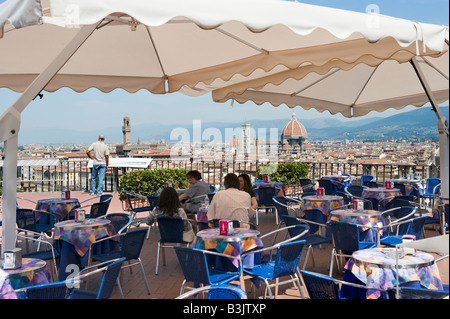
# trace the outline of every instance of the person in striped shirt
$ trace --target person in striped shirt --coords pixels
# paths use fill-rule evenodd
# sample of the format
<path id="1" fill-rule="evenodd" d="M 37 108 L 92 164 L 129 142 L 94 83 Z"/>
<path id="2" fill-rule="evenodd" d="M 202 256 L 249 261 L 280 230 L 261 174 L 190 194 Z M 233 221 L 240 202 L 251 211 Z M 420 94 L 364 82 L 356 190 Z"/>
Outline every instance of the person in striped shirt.
<path id="1" fill-rule="evenodd" d="M 216 219 L 236 220 L 245 222 L 249 222 L 252 217 L 253 219 L 254 212 L 251 206 L 251 196 L 246 192 L 240 190 L 240 184 L 238 176 L 232 173 L 230 173 L 225 176 L 224 181 L 225 190 L 222 190 L 216 193 L 211 202 L 208 210 L 207 215 L 209 221 Z M 242 229 L 249 225 L 247 224 L 242 224 Z"/>

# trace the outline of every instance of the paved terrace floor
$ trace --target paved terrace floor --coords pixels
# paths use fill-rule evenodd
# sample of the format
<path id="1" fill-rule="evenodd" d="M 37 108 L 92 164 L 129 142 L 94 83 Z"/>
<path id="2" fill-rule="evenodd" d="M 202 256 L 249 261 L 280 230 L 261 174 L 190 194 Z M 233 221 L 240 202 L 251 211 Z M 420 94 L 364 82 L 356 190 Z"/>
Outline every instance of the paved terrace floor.
<path id="1" fill-rule="evenodd" d="M 145 242 L 141 253 L 141 257 L 151 291 L 151 295 L 148 295 L 138 266 L 131 267 L 132 272 L 128 269 L 124 270 L 122 279 L 123 283 L 122 287 L 125 299 L 175 299 L 179 294 L 182 282 L 184 278 L 174 251 L 171 249 L 166 249 L 166 266 L 160 265 L 159 270 L 159 274 L 155 276 L 155 272 L 157 249 L 157 243 L 159 239 L 159 233 L 157 228 L 153 228 L 148 239 Z M 325 245 L 323 249 L 314 248 L 314 266 L 311 256 L 310 256 L 306 270 L 312 271 L 324 274 L 328 274 L 329 270 L 329 260 L 331 253 L 331 245 Z M 261 213 L 258 229 L 263 235 L 277 228 L 274 215 L 272 214 Z M 280 286 L 277 299 L 299 299 L 300 295 L 298 289 L 290 285 Z M 35 201 L 46 198 L 58 198 L 61 194 L 59 193 L 21 193 L 17 195 Z M 108 213 L 126 212 L 125 207 L 118 197 L 118 194 L 113 194 L 113 198 Z M 439 269 L 441 278 L 444 284 L 449 284 L 449 266 L 448 259 L 439 263 Z M 77 198 L 82 201 L 91 197 L 88 192 L 72 192 L 72 197 Z M 246 282 L 246 289 L 250 298 L 254 298 L 249 279 Z M 333 278 L 342 279 L 343 273 L 334 267 Z M 26 201 L 20 200 L 19 205 L 26 208 L 33 208 L 33 204 Z M 264 292 L 262 288 L 256 291 L 255 298 L 259 299 L 264 297 Z M 114 299 L 121 299 L 120 293 L 116 287 L 111 298 Z M 426 237 L 434 236 L 438 233 L 432 230 L 426 230 Z M 303 265 L 304 258 L 307 253 L 304 253 L 299 265 Z M 137 216 L 140 217 L 145 217 L 148 213 L 144 213 Z M 271 243 L 264 242 L 265 248 Z M 148 227 L 145 223 L 139 227 Z"/>

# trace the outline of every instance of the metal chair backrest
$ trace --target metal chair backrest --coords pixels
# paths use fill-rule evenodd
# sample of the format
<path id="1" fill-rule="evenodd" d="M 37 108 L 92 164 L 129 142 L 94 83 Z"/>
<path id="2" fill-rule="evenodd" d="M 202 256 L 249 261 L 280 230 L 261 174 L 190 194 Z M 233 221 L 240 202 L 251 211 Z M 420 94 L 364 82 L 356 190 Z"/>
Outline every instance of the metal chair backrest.
<path id="1" fill-rule="evenodd" d="M 147 200 L 151 211 L 152 210 L 157 206 L 158 199 L 158 196 L 147 196 Z"/>
<path id="2" fill-rule="evenodd" d="M 360 185 L 349 185 L 344 189 L 354 196 L 359 197 L 361 197 L 364 189 L 364 187 Z"/>
<path id="3" fill-rule="evenodd" d="M 352 198 L 348 195 L 349 194 L 344 192 L 338 191 L 337 190 L 336 195 L 339 196 L 343 197 L 344 201 L 344 204 L 347 205 L 351 203 L 352 203 Z"/>
<path id="4" fill-rule="evenodd" d="M 159 216 L 157 219 L 158 226 L 160 234 L 160 242 L 165 243 L 185 243 L 183 240 L 183 228 L 184 222 L 182 218 L 178 217 L 163 216 Z"/>
<path id="5" fill-rule="evenodd" d="M 399 234 L 400 235 L 414 235 L 416 238 L 416 240 L 419 240 L 423 231 L 426 220 L 429 216 L 419 216 L 421 217 L 417 217 L 413 218 L 411 222 L 400 225 L 401 226 L 405 225 L 405 227 L 404 228 L 400 227 Z"/>
<path id="6" fill-rule="evenodd" d="M 110 213 L 104 217 L 108 219 L 112 222 L 111 223 L 115 229 L 116 233 L 121 233 L 124 231 L 126 231 L 131 222 L 132 218 L 129 214 L 123 213 Z"/>
<path id="7" fill-rule="evenodd" d="M 51 283 L 39 285 L 31 286 L 26 289 L 25 294 L 27 299 L 66 299 L 70 291 L 68 287 L 67 282 L 54 282 L 56 283 Z"/>
<path id="8" fill-rule="evenodd" d="M 139 258 L 147 233 L 148 229 L 146 228 L 125 232 L 121 237 L 121 241 L 120 243 L 121 249 L 121 257 L 125 257 L 127 261 Z"/>
<path id="9" fill-rule="evenodd" d="M 364 182 L 371 182 L 376 178 L 372 175 L 367 175 L 367 174 L 365 175 L 361 175 L 360 179 L 361 181 L 361 185 L 365 186 Z"/>
<path id="10" fill-rule="evenodd" d="M 91 207 L 90 214 L 90 218 L 96 218 L 100 216 L 106 215 L 110 204 L 109 200 L 104 202 L 101 202 L 92 204 Z"/>
<path id="11" fill-rule="evenodd" d="M 33 209 L 17 208 L 16 211 L 16 223 L 18 228 L 25 229 L 29 228 L 35 225 L 35 216 L 34 211 Z"/>
<path id="12" fill-rule="evenodd" d="M 189 282 L 195 282 L 199 284 L 207 285 L 211 285 L 208 266 L 206 257 L 202 251 L 202 250 L 191 248 L 179 246 L 175 246 L 174 249 L 176 253 L 180 265 L 186 281 Z"/>
<path id="13" fill-rule="evenodd" d="M 113 195 L 109 194 L 104 194 L 100 196 L 100 198 L 99 202 L 111 202 L 111 201 L 113 197 Z"/>
<path id="14" fill-rule="evenodd" d="M 322 224 L 324 224 L 327 222 L 327 218 L 325 214 L 323 214 L 321 210 L 317 209 L 308 209 L 304 211 L 304 214 L 303 219 L 310 221 L 315 222 Z M 310 228 L 309 232 L 310 234 L 314 234 L 318 231 L 320 226 L 315 224 L 308 224 L 309 228 Z"/>
<path id="15" fill-rule="evenodd" d="M 359 238 L 359 233 L 358 226 L 355 224 L 331 221 L 330 226 L 332 235 L 335 249 L 338 250 L 344 251 L 348 253 L 352 253 L 360 249 Z"/>
<path id="16" fill-rule="evenodd" d="M 275 196 L 277 196 L 278 192 L 277 188 L 272 186 L 262 186 L 258 188 L 258 201 L 259 205 L 265 205 L 265 206 L 269 205 L 274 206 L 275 204 L 272 198 Z"/>
<path id="17" fill-rule="evenodd" d="M 301 223 L 298 219 L 292 216 L 285 216 L 284 219 L 284 221 L 287 227 L 292 226 L 297 226 L 295 227 L 289 228 L 287 229 L 289 234 L 291 238 L 297 236 L 297 235 L 302 233 L 306 230 L 309 230 L 310 228 L 308 225 L 302 224 Z"/>
<path id="18" fill-rule="evenodd" d="M 288 208 L 287 208 L 289 201 L 290 200 L 283 196 L 274 196 L 272 199 L 275 205 L 280 221 L 284 222 L 284 218 L 285 216 L 289 216 Z"/>
<path id="19" fill-rule="evenodd" d="M 341 299 L 339 287 L 332 278 L 324 275 L 307 271 L 301 270 L 300 272 L 302 276 L 304 282 L 310 299 Z"/>
<path id="20" fill-rule="evenodd" d="M 438 193 L 439 187 L 438 187 L 435 192 L 435 187 L 439 185 L 441 182 L 440 178 L 427 178 L 425 187 L 424 194 L 429 195 L 434 195 Z"/>
<path id="21" fill-rule="evenodd" d="M 109 299 L 115 286 L 118 277 L 121 270 L 122 264 L 125 260 L 125 258 L 121 258 L 117 260 L 106 266 L 106 268 L 103 272 L 103 275 L 101 280 L 99 289 L 97 293 L 96 299 Z"/>
<path id="22" fill-rule="evenodd" d="M 273 277 L 276 278 L 284 276 L 293 275 L 296 273 L 301 256 L 303 249 L 305 245 L 305 240 L 301 240 L 285 243 L 286 244 L 281 244 L 277 251 L 277 253 L 275 257 L 275 261 L 273 273 Z"/>
<path id="23" fill-rule="evenodd" d="M 319 187 L 325 188 L 324 189 L 325 196 L 326 195 L 335 195 L 335 191 L 336 191 L 334 186 L 331 180 L 327 179 L 318 179 Z"/>

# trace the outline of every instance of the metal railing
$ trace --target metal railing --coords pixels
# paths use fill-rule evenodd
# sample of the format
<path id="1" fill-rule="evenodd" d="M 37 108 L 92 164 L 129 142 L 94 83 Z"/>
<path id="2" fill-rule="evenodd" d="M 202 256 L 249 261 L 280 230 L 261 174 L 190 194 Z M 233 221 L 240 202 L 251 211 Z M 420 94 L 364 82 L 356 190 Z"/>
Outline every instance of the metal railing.
<path id="1" fill-rule="evenodd" d="M 61 159 L 58 166 L 18 167 L 18 180 L 17 187 L 19 192 L 33 191 L 38 192 L 52 192 L 67 189 L 75 191 L 87 191 L 90 185 L 91 171 L 87 166 L 88 161 L 84 159 L 70 160 Z M 439 177 L 439 167 L 420 165 L 349 163 L 323 162 L 309 162 L 308 178 L 315 180 L 325 175 L 335 175 L 340 171 L 356 177 L 365 174 L 369 174 L 375 176 L 377 182 L 383 182 L 387 180 L 402 177 L 412 173 L 420 178 Z M 153 160 L 147 169 L 153 170 L 163 168 L 194 170 L 201 172 L 203 180 L 209 184 L 217 186 L 221 184 L 225 175 L 232 172 L 238 175 L 242 173 L 248 174 L 255 180 L 258 165 L 267 164 L 253 161 L 235 160 L 227 162 L 180 161 L 167 160 Z M 127 172 L 138 169 L 122 168 L 114 168 L 108 167 L 105 176 L 105 192 L 116 192 L 119 186 L 120 177 Z M 3 168 L 0 166 L 0 186 L 2 186 Z"/>

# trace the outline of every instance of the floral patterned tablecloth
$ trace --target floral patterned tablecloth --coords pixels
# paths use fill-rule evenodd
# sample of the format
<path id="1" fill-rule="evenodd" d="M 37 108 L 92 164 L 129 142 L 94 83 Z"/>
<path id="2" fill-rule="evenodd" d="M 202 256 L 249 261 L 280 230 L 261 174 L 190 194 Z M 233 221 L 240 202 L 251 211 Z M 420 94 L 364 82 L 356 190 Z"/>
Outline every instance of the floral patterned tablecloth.
<path id="1" fill-rule="evenodd" d="M 383 232 L 382 228 L 385 224 L 382 216 L 382 212 L 374 210 L 361 210 L 359 211 L 355 209 L 341 209 L 332 211 L 328 217 L 328 221 L 333 221 L 349 223 L 361 225 L 373 228 L 379 228 L 379 235 L 382 236 Z M 377 242 L 377 236 L 376 232 L 372 229 L 360 227 L 360 241 L 368 241 Z"/>
<path id="2" fill-rule="evenodd" d="M 387 251 L 391 252 L 393 248 L 372 248 L 358 251 L 354 253 L 352 258 L 349 259 L 345 266 L 346 270 L 351 272 L 356 278 L 369 287 L 386 290 L 396 286 L 396 260 L 386 253 Z M 419 282 L 421 287 L 429 289 L 433 289 L 442 290 L 443 288 L 439 272 L 432 255 L 421 251 L 416 251 L 415 255 L 407 255 L 399 259 L 399 266 L 408 268 L 399 268 L 398 273 L 399 281 L 399 285 L 403 285 L 412 282 Z M 367 290 L 366 299 L 376 299 L 382 296 L 380 292 L 372 290 Z"/>
<path id="3" fill-rule="evenodd" d="M 56 214 L 60 216 L 60 220 L 64 220 L 68 213 L 75 208 L 81 207 L 78 199 L 74 198 L 68 199 L 64 199 L 52 198 L 50 199 L 43 199 L 38 201 L 36 206 L 36 210 L 41 210 L 51 212 Z"/>
<path id="4" fill-rule="evenodd" d="M 304 217 L 304 211 L 311 209 L 319 209 L 324 215 L 328 217 L 330 210 L 345 206 L 344 205 L 344 201 L 341 196 L 327 195 L 322 196 L 318 196 L 312 195 L 314 196 L 307 196 L 303 197 L 300 206 L 300 217 Z"/>

